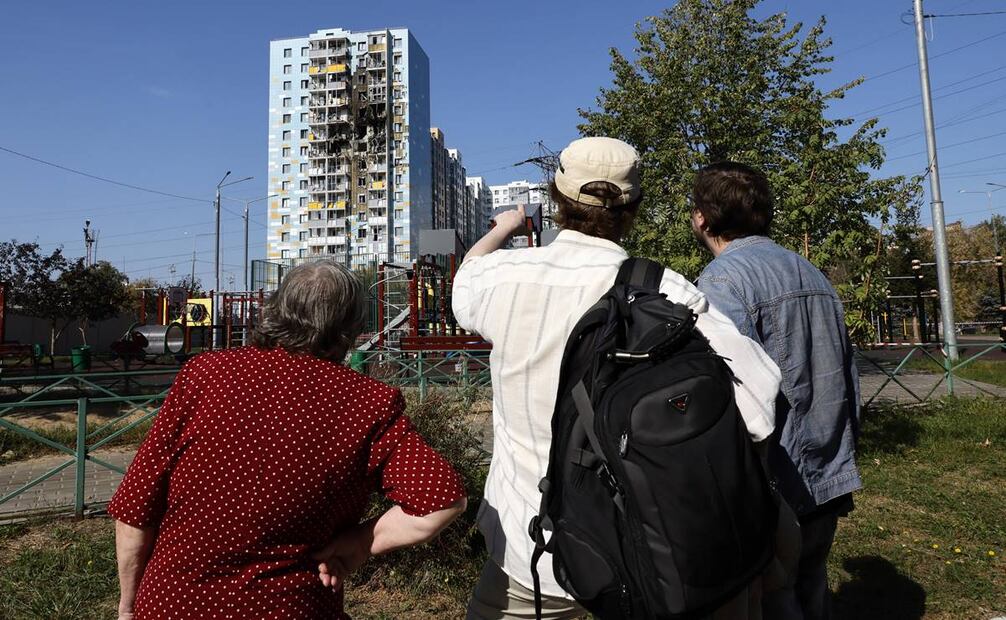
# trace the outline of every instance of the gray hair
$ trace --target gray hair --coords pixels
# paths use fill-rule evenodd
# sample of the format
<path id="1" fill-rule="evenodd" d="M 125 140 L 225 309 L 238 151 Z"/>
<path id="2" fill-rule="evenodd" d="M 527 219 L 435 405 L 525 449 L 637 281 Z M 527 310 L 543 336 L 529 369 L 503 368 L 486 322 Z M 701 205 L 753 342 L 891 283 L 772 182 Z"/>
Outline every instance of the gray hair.
<path id="1" fill-rule="evenodd" d="M 341 363 L 363 328 L 365 292 L 359 279 L 348 268 L 329 260 L 323 260 L 297 266 L 287 273 L 278 289 L 265 304 L 262 320 L 253 337 L 253 345 L 267 349 L 280 347 L 292 353 L 304 353 Z"/>

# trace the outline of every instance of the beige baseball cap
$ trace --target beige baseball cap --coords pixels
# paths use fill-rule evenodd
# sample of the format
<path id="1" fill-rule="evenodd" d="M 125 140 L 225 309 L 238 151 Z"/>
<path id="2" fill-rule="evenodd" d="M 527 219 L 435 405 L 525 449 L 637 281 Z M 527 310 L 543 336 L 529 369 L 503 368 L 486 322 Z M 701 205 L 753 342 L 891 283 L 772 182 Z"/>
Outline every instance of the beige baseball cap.
<path id="1" fill-rule="evenodd" d="M 640 157 L 632 146 L 620 140 L 607 137 L 588 137 L 572 141 L 559 155 L 559 165 L 554 178 L 557 189 L 565 196 L 582 204 L 605 207 L 620 206 L 630 203 L 638 198 L 641 192 L 640 181 Z M 586 184 L 599 181 L 611 183 L 621 189 L 622 193 L 620 197 L 606 201 L 593 195 L 582 193 L 582 189 Z"/>

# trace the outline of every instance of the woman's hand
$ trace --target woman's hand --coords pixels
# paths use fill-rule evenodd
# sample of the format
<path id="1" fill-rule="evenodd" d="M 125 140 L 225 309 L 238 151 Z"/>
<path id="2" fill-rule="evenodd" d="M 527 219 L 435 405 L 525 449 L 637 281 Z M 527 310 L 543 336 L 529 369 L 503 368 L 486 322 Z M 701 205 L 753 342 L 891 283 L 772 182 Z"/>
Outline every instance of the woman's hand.
<path id="1" fill-rule="evenodd" d="M 312 558 L 320 562 L 318 566 L 319 576 L 323 584 L 334 589 L 340 589 L 345 579 L 359 568 L 371 556 L 370 547 L 373 540 L 373 523 L 368 523 L 354 528 L 338 536 L 328 545 L 322 549 L 312 554 Z"/>

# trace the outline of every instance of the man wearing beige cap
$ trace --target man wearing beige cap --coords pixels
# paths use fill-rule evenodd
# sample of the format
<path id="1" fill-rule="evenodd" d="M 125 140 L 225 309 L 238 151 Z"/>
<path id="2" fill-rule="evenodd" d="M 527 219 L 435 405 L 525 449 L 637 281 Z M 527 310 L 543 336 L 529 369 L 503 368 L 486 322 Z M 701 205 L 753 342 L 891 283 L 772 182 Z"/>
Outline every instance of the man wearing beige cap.
<path id="1" fill-rule="evenodd" d="M 469 620 L 535 618 L 531 558 L 534 547 L 527 525 L 537 513 L 541 497 L 536 485 L 546 472 L 551 438 L 551 422 L 564 346 L 576 321 L 612 286 L 621 263 L 629 256 L 617 243 L 629 232 L 642 199 L 639 156 L 631 146 L 614 138 L 594 137 L 574 141 L 560 154 L 560 164 L 550 191 L 557 206 L 556 222 L 562 230 L 548 247 L 500 250 L 524 225 L 523 207 L 497 215 L 494 228 L 469 251 L 454 281 L 453 308 L 458 324 L 492 342 L 491 369 L 493 392 L 493 454 L 478 521 L 490 554 L 467 610 Z M 755 441 L 768 438 L 773 429 L 775 399 L 780 380 L 778 368 L 758 345 L 740 334 L 732 322 L 709 305 L 697 289 L 677 273 L 665 269 L 660 289 L 670 300 L 687 305 L 698 315 L 697 325 L 716 351 L 726 358 L 740 382 L 735 401 Z M 549 561 L 539 563 L 544 619 L 579 618 L 586 612 L 556 583 Z M 747 618 L 747 613 L 731 614 L 725 617 Z M 749 607 L 746 598 L 739 605 Z"/>

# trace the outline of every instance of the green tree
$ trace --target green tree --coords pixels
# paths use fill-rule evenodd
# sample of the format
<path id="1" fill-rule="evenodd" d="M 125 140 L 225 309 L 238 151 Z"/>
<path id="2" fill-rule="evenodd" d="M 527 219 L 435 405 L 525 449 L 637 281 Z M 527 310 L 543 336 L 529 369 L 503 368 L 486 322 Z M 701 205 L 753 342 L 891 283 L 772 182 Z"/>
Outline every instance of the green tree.
<path id="1" fill-rule="evenodd" d="M 580 110 L 582 135 L 605 135 L 623 139 L 636 147 L 644 161 L 643 188 L 646 196 L 637 227 L 625 244 L 631 252 L 656 259 L 693 278 L 708 258 L 690 234 L 688 197 L 695 172 L 703 165 L 729 159 L 751 163 L 766 173 L 777 201 L 772 236 L 780 243 L 803 254 L 830 275 L 849 306 L 849 325 L 860 339 L 870 327 L 867 312 L 883 295 L 883 237 L 917 221 L 919 180 L 902 177 L 878 178 L 873 174 L 885 160 L 879 140 L 885 133 L 873 118 L 856 126 L 854 119 L 827 117 L 829 104 L 845 97 L 861 79 L 824 91 L 818 85 L 819 77 L 829 72 L 832 58 L 825 53 L 832 42 L 824 35 L 824 18 L 806 30 L 801 23 L 789 24 L 782 13 L 758 19 L 750 15 L 760 0 L 680 0 L 674 7 L 636 27 L 637 47 L 634 59 L 611 49 L 613 85 L 602 89 L 593 110 Z"/>
<path id="2" fill-rule="evenodd" d="M 50 285 L 63 269 L 67 269 L 68 263 L 60 247 L 50 253 L 44 253 L 38 243 L 12 241 L 0 242 L 0 282 L 7 283 L 7 304 L 27 315 L 35 315 L 40 307 L 49 302 Z"/>
<path id="3" fill-rule="evenodd" d="M 86 344 L 86 331 L 90 323 L 116 317 L 129 304 L 128 278 L 121 272 L 108 262 L 100 261 L 93 265 L 87 266 L 79 259 L 59 276 L 58 283 L 64 288 L 67 301 L 63 314 L 67 324 L 76 321 L 81 337 L 82 344 Z"/>

